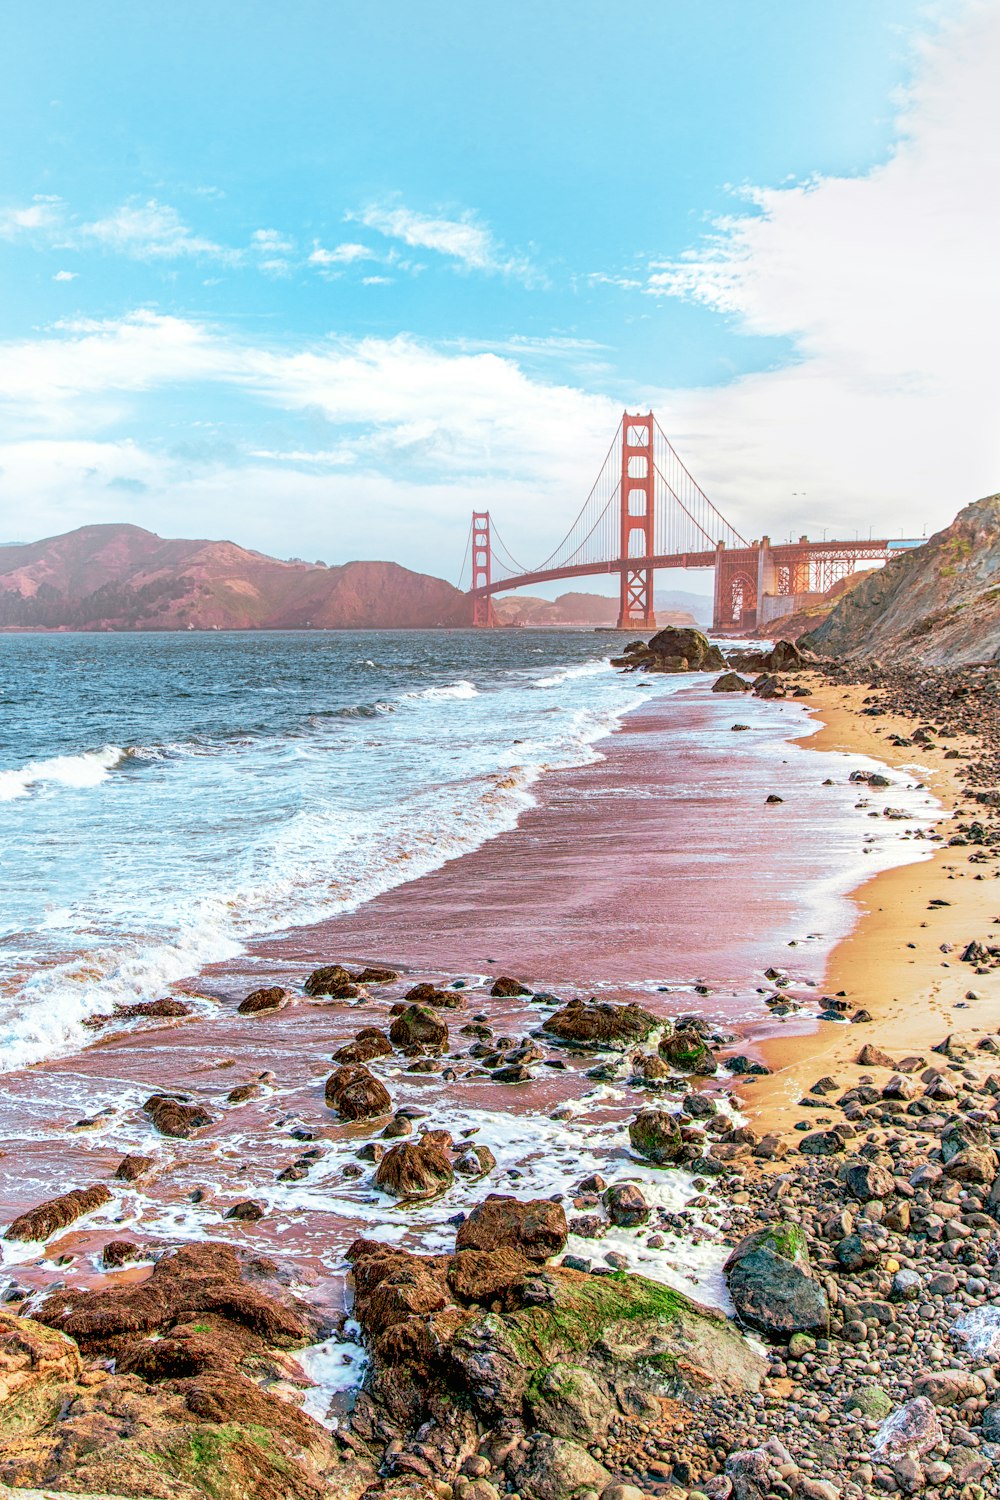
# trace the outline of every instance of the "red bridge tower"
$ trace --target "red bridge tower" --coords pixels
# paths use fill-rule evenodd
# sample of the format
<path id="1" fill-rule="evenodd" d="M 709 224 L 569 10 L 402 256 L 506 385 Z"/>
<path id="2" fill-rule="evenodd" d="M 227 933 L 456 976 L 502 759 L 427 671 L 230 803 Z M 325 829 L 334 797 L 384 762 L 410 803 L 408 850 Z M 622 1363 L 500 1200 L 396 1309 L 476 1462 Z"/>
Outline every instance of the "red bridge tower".
<path id="1" fill-rule="evenodd" d="M 472 589 L 489 588 L 492 581 L 492 556 L 490 512 L 473 512 L 472 537 Z M 472 625 L 490 627 L 495 624 L 493 597 L 491 593 L 474 594 Z"/>

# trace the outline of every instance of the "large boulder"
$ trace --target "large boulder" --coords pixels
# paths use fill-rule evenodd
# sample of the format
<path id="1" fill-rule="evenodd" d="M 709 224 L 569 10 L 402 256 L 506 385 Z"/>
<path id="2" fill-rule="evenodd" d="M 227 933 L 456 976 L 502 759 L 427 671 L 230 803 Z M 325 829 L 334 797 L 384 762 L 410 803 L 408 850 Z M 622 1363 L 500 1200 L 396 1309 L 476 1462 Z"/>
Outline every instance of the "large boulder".
<path id="1" fill-rule="evenodd" d="M 616 659 L 614 664 L 624 666 L 626 670 L 644 670 L 654 672 L 701 672 L 726 670 L 726 662 L 718 647 L 710 643 L 703 633 L 694 628 L 668 627 L 656 633 L 645 645 L 638 642 L 630 644 L 624 657 Z"/>
<path id="2" fill-rule="evenodd" d="M 431 1009 L 422 1004 L 412 1003 L 394 1019 L 390 1027 L 389 1036 L 393 1045 L 403 1050 L 414 1050 L 433 1053 L 440 1053 L 447 1049 L 448 1041 L 448 1028 L 446 1023 Z"/>
<path id="3" fill-rule="evenodd" d="M 383 1083 L 373 1075 L 365 1064 L 343 1064 L 328 1078 L 325 1087 L 326 1103 L 345 1120 L 364 1120 L 377 1118 L 388 1114 L 392 1107 L 391 1098 Z"/>
<path id="4" fill-rule="evenodd" d="M 663 1020 L 636 1004 L 622 1005 L 577 999 L 558 1010 L 543 1023 L 542 1030 L 560 1042 L 583 1047 L 622 1050 L 645 1041 L 654 1030 L 666 1024 Z"/>
<path id="5" fill-rule="evenodd" d="M 797 1332 L 812 1332 L 826 1329 L 829 1319 L 828 1299 L 823 1286 L 812 1276 L 805 1234 L 798 1224 L 781 1222 L 747 1235 L 731 1252 L 724 1267 L 731 1296 L 741 1319 L 749 1326 L 774 1338 L 787 1338 Z"/>
<path id="6" fill-rule="evenodd" d="M 685 1150 L 680 1127 L 675 1117 L 663 1110 L 652 1108 L 647 1108 L 640 1111 L 629 1124 L 629 1136 L 632 1147 L 639 1155 L 659 1164 L 671 1164 L 680 1160 Z"/>
<path id="7" fill-rule="evenodd" d="M 374 1177 L 375 1185 L 396 1198 L 405 1199 L 429 1199 L 437 1196 L 452 1186 L 454 1175 L 451 1161 L 446 1149 L 422 1139 L 417 1141 L 403 1141 L 389 1149 L 379 1163 Z"/>
<path id="8" fill-rule="evenodd" d="M 747 692 L 751 691 L 751 683 L 734 671 L 726 671 L 713 684 L 712 691 L 718 693 Z"/>
<path id="9" fill-rule="evenodd" d="M 483 1202 L 477 1205 L 459 1227 L 456 1238 L 456 1251 L 513 1249 L 530 1261 L 541 1262 L 562 1251 L 566 1243 L 568 1228 L 565 1212 L 561 1204 L 546 1199 L 518 1200 L 509 1196 L 490 1194 Z"/>

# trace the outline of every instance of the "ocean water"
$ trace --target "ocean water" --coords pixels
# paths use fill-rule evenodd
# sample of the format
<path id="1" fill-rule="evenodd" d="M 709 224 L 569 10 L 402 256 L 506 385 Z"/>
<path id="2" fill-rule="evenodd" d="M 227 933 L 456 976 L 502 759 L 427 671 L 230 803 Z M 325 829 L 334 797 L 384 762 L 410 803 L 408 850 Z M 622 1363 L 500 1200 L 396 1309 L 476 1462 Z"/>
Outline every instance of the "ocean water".
<path id="1" fill-rule="evenodd" d="M 420 632 L 6 636 L 0 639 L 0 1066 L 9 1069 L 76 1050 L 93 1038 L 82 1021 L 121 1004 L 154 999 L 207 963 L 236 957 L 249 939 L 317 921 L 435 868 L 515 824 L 543 770 L 585 763 L 596 755 L 594 743 L 649 694 L 676 692 L 684 679 L 622 677 L 605 666 L 619 639 L 599 632 Z"/>

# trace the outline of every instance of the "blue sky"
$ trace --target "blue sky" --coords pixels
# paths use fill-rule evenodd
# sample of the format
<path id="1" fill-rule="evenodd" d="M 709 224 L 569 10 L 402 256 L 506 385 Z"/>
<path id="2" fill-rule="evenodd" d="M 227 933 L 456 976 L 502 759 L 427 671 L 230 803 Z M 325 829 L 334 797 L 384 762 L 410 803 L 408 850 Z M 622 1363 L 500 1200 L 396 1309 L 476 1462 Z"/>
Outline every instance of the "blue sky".
<path id="1" fill-rule="evenodd" d="M 651 402 L 707 490 L 747 533 L 800 525 L 803 491 L 824 521 L 940 524 L 988 482 L 996 448 L 984 437 L 957 476 L 944 459 L 902 460 L 908 430 L 927 431 L 926 372 L 909 348 L 892 369 L 875 357 L 876 409 L 854 460 L 832 456 L 828 424 L 858 424 L 836 403 L 859 398 L 857 371 L 868 363 L 864 328 L 895 318 L 876 338 L 895 347 L 932 296 L 949 301 L 953 247 L 938 241 L 906 262 L 927 191 L 956 175 L 940 156 L 982 155 L 989 121 L 968 118 L 966 92 L 997 41 L 996 3 L 917 4 L 914 0 L 663 0 L 630 16 L 606 1 L 345 5 L 337 1 L 47 4 L 6 8 L 0 27 L 0 533 L 26 538 L 97 520 L 127 519 L 165 533 L 224 535 L 271 552 L 342 559 L 387 554 L 447 576 L 457 568 L 471 504 L 490 503 L 518 554 L 544 554 L 582 500 L 622 405 Z M 972 194 L 947 210 L 966 238 Z M 960 406 L 957 348 L 948 411 Z"/>

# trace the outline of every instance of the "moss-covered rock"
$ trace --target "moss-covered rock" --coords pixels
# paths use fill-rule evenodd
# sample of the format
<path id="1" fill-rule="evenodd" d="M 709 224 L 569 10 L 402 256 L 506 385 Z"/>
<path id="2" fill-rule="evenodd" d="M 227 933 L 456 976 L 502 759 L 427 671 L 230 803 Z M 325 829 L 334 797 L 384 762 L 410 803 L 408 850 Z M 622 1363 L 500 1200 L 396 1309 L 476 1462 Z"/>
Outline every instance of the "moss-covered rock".
<path id="1" fill-rule="evenodd" d="M 659 1164 L 671 1164 L 681 1159 L 684 1148 L 680 1127 L 675 1117 L 663 1110 L 650 1108 L 641 1110 L 629 1124 L 629 1136 L 632 1147 L 640 1155 Z"/>
<path id="2" fill-rule="evenodd" d="M 661 1039 L 658 1050 L 661 1058 L 677 1071 L 698 1076 L 709 1076 L 717 1071 L 718 1064 L 713 1054 L 699 1034 L 692 1029 L 683 1029 Z"/>

